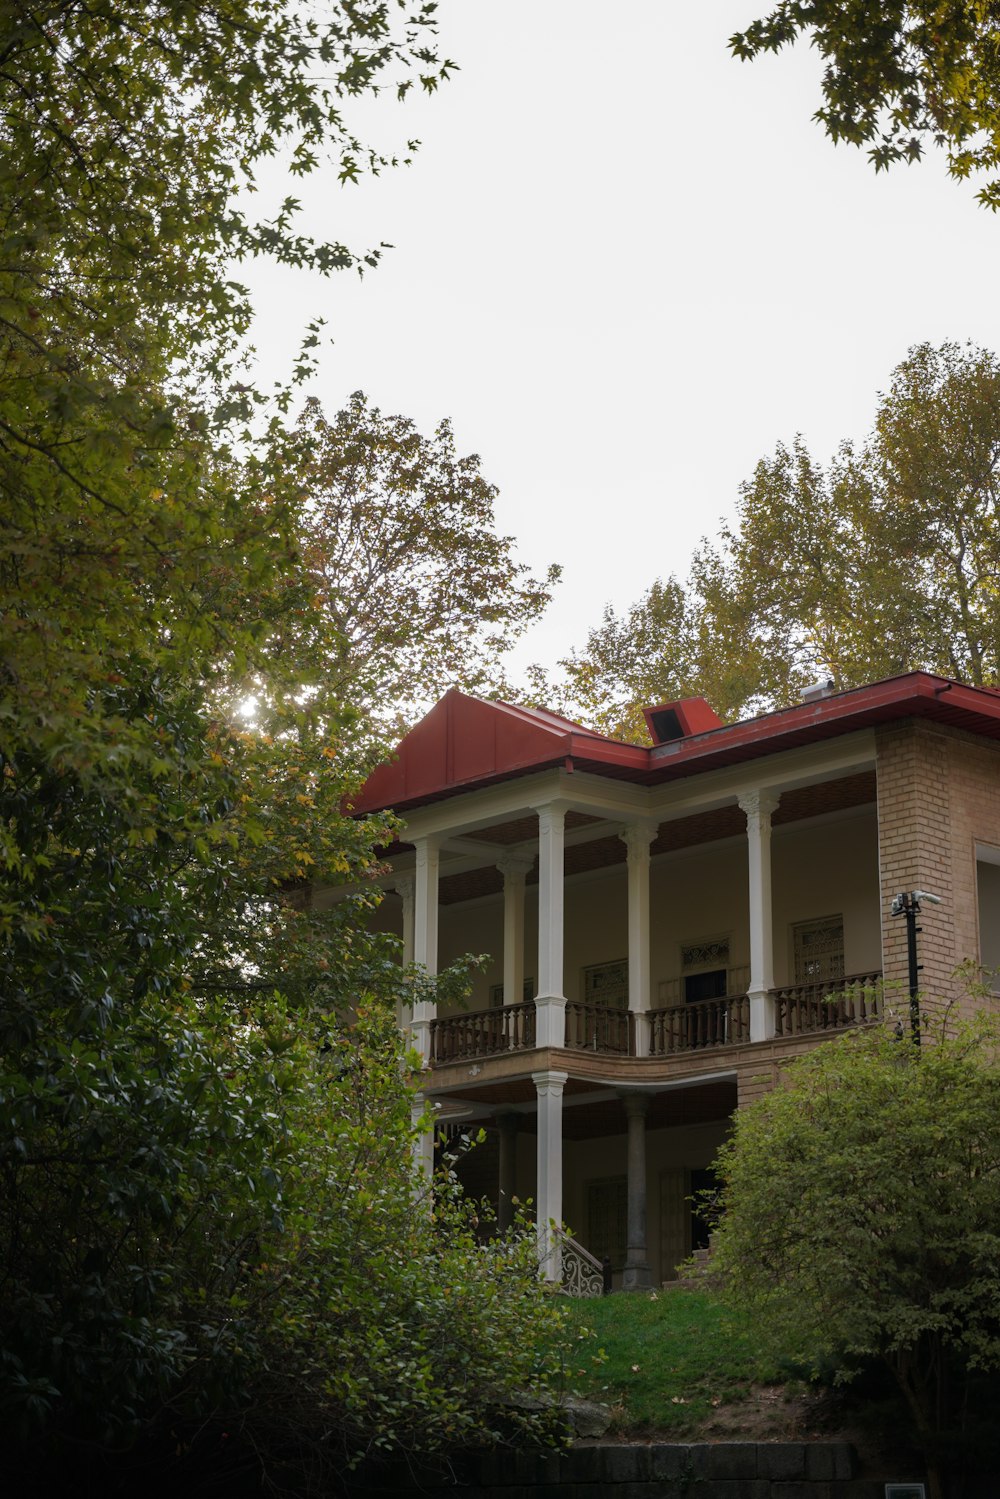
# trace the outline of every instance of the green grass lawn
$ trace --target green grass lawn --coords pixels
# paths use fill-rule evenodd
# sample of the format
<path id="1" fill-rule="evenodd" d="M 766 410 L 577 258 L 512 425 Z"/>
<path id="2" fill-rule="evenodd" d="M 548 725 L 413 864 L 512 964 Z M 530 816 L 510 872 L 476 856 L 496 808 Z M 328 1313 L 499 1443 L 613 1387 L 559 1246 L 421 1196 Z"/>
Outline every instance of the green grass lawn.
<path id="1" fill-rule="evenodd" d="M 789 1376 L 759 1349 L 759 1341 L 749 1321 L 723 1306 L 710 1291 L 676 1290 L 645 1293 L 620 1293 L 593 1300 L 567 1300 L 568 1322 L 565 1341 L 565 1387 L 568 1392 L 607 1403 L 615 1409 L 615 1428 L 636 1433 L 655 1431 L 681 1435 L 711 1416 L 714 1409 L 743 1399 L 753 1384 L 775 1384 Z"/>

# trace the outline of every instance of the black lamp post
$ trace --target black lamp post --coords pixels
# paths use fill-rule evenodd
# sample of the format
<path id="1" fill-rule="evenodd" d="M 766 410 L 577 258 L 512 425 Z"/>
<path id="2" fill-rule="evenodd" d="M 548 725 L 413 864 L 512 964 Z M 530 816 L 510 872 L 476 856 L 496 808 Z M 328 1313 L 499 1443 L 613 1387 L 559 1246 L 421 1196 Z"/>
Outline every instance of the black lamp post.
<path id="1" fill-rule="evenodd" d="M 890 913 L 893 917 L 902 915 L 906 918 L 910 1013 L 912 1041 L 917 1045 L 921 1044 L 918 987 L 918 975 L 922 966 L 917 962 L 917 933 L 923 929 L 916 925 L 916 919 L 920 912 L 921 902 L 941 904 L 941 898 L 923 890 L 898 892 L 893 898 Z"/>

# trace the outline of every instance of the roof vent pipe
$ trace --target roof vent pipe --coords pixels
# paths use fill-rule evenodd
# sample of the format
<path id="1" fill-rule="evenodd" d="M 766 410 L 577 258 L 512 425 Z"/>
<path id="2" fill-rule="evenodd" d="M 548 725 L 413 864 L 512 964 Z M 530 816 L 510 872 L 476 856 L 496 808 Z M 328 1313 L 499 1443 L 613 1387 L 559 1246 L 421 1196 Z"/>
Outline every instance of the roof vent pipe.
<path id="1" fill-rule="evenodd" d="M 804 689 L 801 695 L 803 703 L 809 703 L 834 695 L 835 685 L 832 677 L 812 684 Z"/>

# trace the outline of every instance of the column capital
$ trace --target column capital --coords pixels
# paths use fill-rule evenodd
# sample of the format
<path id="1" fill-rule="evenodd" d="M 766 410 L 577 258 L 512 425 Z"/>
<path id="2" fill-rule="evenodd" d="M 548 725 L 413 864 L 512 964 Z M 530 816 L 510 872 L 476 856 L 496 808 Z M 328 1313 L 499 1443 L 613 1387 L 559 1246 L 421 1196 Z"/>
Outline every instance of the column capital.
<path id="1" fill-rule="evenodd" d="M 625 824 L 617 836 L 626 845 L 628 859 L 647 856 L 652 843 L 658 835 L 659 825 L 654 819 L 640 819 Z"/>
<path id="2" fill-rule="evenodd" d="M 534 852 L 511 852 L 503 855 L 497 862 L 495 867 L 503 875 L 505 882 L 518 883 L 523 883 L 527 875 L 535 864 L 536 858 Z"/>
<path id="3" fill-rule="evenodd" d="M 653 1094 L 646 1092 L 621 1090 L 618 1095 L 624 1106 L 627 1116 L 643 1118 L 648 1112 L 652 1099 Z"/>
<path id="4" fill-rule="evenodd" d="M 532 805 L 531 810 L 536 813 L 541 823 L 543 819 L 551 824 L 558 817 L 560 825 L 564 823 L 565 815 L 573 806 L 567 798 L 553 798 L 553 799 Z"/>
<path id="5" fill-rule="evenodd" d="M 397 877 L 388 888 L 398 894 L 404 902 L 412 900 L 414 896 L 416 886 L 415 877 Z"/>
<path id="6" fill-rule="evenodd" d="M 549 1071 L 532 1072 L 531 1076 L 537 1093 L 549 1096 L 561 1096 L 568 1077 L 568 1072 L 547 1070 Z"/>
<path id="7" fill-rule="evenodd" d="M 742 793 L 738 799 L 738 805 L 746 814 L 749 820 L 768 816 L 777 810 L 780 803 L 780 793 L 773 792 L 756 789 Z"/>

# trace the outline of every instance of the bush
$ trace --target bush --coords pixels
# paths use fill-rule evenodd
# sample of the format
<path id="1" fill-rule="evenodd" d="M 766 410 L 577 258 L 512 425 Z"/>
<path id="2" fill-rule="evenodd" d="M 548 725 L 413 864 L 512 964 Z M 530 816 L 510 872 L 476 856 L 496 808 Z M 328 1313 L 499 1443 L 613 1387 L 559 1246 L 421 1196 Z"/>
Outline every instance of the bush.
<path id="1" fill-rule="evenodd" d="M 723 1213 L 715 1254 L 731 1301 L 754 1310 L 785 1350 L 818 1370 L 825 1357 L 844 1359 L 841 1378 L 861 1361 L 884 1360 L 908 1405 L 919 1441 L 932 1467 L 932 1492 L 942 1493 L 942 1475 L 968 1446 L 963 1428 L 971 1380 L 1000 1371 L 1000 1135 L 1000 1072 L 994 1067 L 1000 1033 L 996 1019 L 985 1017 L 917 1047 L 884 1031 L 856 1033 L 818 1049 L 788 1069 L 787 1082 L 738 1115 L 732 1139 L 720 1154 Z"/>

